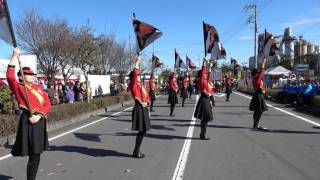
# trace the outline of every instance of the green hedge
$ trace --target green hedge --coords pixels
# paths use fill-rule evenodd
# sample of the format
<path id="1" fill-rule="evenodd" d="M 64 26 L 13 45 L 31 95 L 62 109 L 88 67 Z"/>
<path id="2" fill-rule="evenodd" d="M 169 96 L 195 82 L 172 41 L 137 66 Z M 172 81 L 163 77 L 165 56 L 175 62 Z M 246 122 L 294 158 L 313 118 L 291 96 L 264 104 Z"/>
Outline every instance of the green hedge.
<path id="1" fill-rule="evenodd" d="M 82 113 L 86 113 L 90 112 L 113 105 L 120 103 L 122 103 L 125 101 L 131 100 L 131 96 L 129 94 L 125 94 L 121 96 L 109 96 L 93 99 L 92 99 L 90 103 L 84 102 L 78 102 L 70 104 L 64 104 L 56 105 L 52 106 L 50 113 L 48 115 L 48 123 L 59 121 L 64 121 L 69 119 Z M 8 114 L 4 114 L 0 115 L 0 138 L 3 137 L 7 136 L 16 132 L 18 121 L 18 120 L 17 116 Z"/>
<path id="2" fill-rule="evenodd" d="M 8 114 L 2 114 L 4 115 L 0 115 L 0 138 L 3 137 L 5 137 L 12 134 L 16 132 L 17 128 L 18 121 L 19 121 L 17 116 Z"/>
<path id="3" fill-rule="evenodd" d="M 2 111 L 1 113 L 0 111 L 0 114 L 8 114 L 12 112 L 12 104 L 11 91 L 9 87 L 7 86 L 4 86 L 0 87 L 0 103 L 1 101 L 4 105 L 4 107 Z"/>

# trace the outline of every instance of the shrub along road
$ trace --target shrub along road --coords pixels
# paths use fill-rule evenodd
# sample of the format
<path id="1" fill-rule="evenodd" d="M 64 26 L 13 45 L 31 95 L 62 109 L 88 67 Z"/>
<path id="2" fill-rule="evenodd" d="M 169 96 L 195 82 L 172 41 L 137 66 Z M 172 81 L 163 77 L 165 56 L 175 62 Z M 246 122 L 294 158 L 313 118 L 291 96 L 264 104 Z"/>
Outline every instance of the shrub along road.
<path id="1" fill-rule="evenodd" d="M 130 130 L 131 124 L 131 109 L 127 108 L 124 112 L 110 112 L 90 119 L 88 123 L 72 129 L 65 130 L 66 133 L 52 140 L 50 151 L 43 154 L 37 179 L 46 180 L 74 179 L 81 180 L 168 180 L 174 179 L 197 180 L 227 179 L 248 180 L 290 179 L 294 180 L 309 179 L 319 179 L 320 175 L 319 169 L 320 165 L 320 128 L 315 125 L 320 122 L 317 118 L 303 116 L 316 124 L 308 123 L 292 115 L 297 113 L 285 108 L 285 112 L 272 108 L 262 116 L 262 124 L 270 129 L 266 131 L 256 131 L 251 129 L 252 123 L 252 112 L 248 111 L 248 105 L 250 100 L 243 96 L 233 93 L 231 97 L 231 102 L 225 102 L 225 97 L 217 96 L 214 111 L 214 121 L 209 123 L 208 134 L 210 141 L 199 140 L 199 121 L 195 121 L 192 117 L 196 101 L 195 97 L 191 100 L 186 102 L 186 107 L 182 108 L 180 103 L 175 111 L 175 118 L 168 117 L 169 109 L 166 96 L 162 96 L 157 100 L 155 108 L 156 112 L 152 113 L 152 127 L 144 141 L 141 150 L 147 157 L 143 159 L 135 159 L 130 157 L 133 149 L 136 134 Z M 26 158 L 11 158 L 0 161 L 0 179 L 25 179 L 25 172 Z"/>

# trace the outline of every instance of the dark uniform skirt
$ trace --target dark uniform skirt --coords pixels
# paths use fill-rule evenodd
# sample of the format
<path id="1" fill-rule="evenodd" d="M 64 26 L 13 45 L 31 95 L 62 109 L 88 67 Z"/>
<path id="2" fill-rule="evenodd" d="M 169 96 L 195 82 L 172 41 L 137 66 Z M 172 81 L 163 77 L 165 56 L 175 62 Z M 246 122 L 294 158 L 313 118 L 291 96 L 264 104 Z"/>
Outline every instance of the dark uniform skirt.
<path id="1" fill-rule="evenodd" d="M 267 111 L 268 109 L 268 108 L 265 101 L 264 96 L 261 90 L 257 90 L 254 94 L 252 98 L 250 103 L 249 110 L 252 111 L 260 112 Z"/>
<path id="2" fill-rule="evenodd" d="M 178 101 L 177 92 L 171 89 L 170 88 L 168 98 L 168 102 L 170 105 L 174 105 L 178 103 Z"/>
<path id="3" fill-rule="evenodd" d="M 188 93 L 186 89 L 184 88 L 182 88 L 181 91 L 180 97 L 183 98 L 188 98 Z"/>
<path id="4" fill-rule="evenodd" d="M 37 154 L 41 154 L 43 151 L 47 150 L 49 146 L 47 130 L 46 119 L 45 118 L 41 118 L 38 123 L 33 124 L 29 121 L 29 117 L 27 111 L 24 110 L 21 115 L 20 117 L 16 138 L 16 140 L 13 146 L 11 153 L 14 156 L 28 156 Z"/>
<path id="5" fill-rule="evenodd" d="M 213 121 L 213 115 L 212 108 L 210 102 L 210 97 L 208 97 L 203 93 L 202 93 L 200 98 L 197 103 L 194 115 L 194 117 L 203 121 L 208 121 L 206 122 Z"/>
<path id="6" fill-rule="evenodd" d="M 150 122 L 148 108 L 146 107 L 142 107 L 142 106 L 139 101 L 135 100 L 135 105 L 132 112 L 132 130 L 135 131 L 148 131 L 150 128 Z"/>
<path id="7" fill-rule="evenodd" d="M 155 91 L 151 90 L 150 89 L 149 94 L 151 101 L 155 101 L 156 99 Z"/>

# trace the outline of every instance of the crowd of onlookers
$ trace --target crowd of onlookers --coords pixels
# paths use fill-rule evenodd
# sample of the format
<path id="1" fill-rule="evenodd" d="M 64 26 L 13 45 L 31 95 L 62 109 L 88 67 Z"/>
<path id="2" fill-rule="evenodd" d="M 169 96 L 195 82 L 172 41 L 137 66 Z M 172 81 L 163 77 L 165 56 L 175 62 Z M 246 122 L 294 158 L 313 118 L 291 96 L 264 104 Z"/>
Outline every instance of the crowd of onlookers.
<path id="1" fill-rule="evenodd" d="M 93 96 L 96 97 L 102 97 L 103 95 L 103 90 L 100 84 L 93 92 L 90 87 L 90 85 L 88 89 L 86 86 L 86 82 L 73 81 L 66 84 L 65 84 L 61 82 L 57 82 L 53 83 L 45 81 L 38 81 L 40 85 L 42 85 L 44 89 L 47 93 L 51 102 L 52 105 L 54 105 L 66 103 L 73 103 L 79 101 L 85 101 Z M 116 96 L 120 91 L 124 91 L 129 88 L 127 88 L 127 83 L 120 84 L 113 80 L 112 80 L 110 84 L 110 95 L 112 96 Z M 13 103 L 13 105 L 12 110 L 18 114 L 19 110 L 18 104 L 17 103 L 13 94 L 11 94 L 11 99 Z M 0 87 L 3 86 L 7 86 L 7 85 L 4 80 L 0 80 Z M 2 102 L 0 97 L 0 112 L 4 107 L 4 103 Z"/>
<path id="2" fill-rule="evenodd" d="M 293 82 L 289 82 L 283 86 L 281 91 L 278 96 L 278 100 L 282 102 L 284 102 L 288 104 L 305 105 L 310 105 L 312 98 L 316 95 L 320 95 L 320 85 L 319 81 L 297 81 Z"/>
<path id="3" fill-rule="evenodd" d="M 45 91 L 47 92 L 51 102 L 51 104 L 55 105 L 56 104 L 69 103 L 73 103 L 77 101 L 81 101 L 85 100 L 89 97 L 90 99 L 91 95 L 91 88 L 86 88 L 86 83 L 84 82 L 79 83 L 77 80 L 75 83 L 70 82 L 66 86 L 61 83 L 56 83 L 58 84 L 51 83 L 43 84 L 44 86 Z"/>

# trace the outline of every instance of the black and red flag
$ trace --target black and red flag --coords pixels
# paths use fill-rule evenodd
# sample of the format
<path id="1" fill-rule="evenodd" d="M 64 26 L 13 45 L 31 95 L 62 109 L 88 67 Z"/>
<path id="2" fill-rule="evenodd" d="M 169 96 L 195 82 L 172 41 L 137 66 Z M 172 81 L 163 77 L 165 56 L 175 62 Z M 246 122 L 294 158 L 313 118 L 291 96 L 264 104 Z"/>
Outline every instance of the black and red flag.
<path id="1" fill-rule="evenodd" d="M 186 70 L 186 64 L 185 64 L 176 50 L 175 48 L 175 63 L 174 67 L 177 68 L 185 68 Z"/>
<path id="2" fill-rule="evenodd" d="M 163 64 L 158 57 L 153 54 L 152 57 L 152 68 L 157 68 L 162 66 Z"/>
<path id="3" fill-rule="evenodd" d="M 217 29 L 213 26 L 207 23 L 203 22 L 204 41 L 205 55 L 206 57 L 207 53 L 210 53 L 211 55 L 211 59 L 215 60 L 220 59 L 225 59 L 226 53 L 226 52 L 220 40 Z"/>
<path id="4" fill-rule="evenodd" d="M 218 33 L 215 27 L 207 23 L 203 22 L 204 41 L 205 51 L 205 56 L 207 53 L 211 53 L 213 48 L 214 47 L 216 42 L 220 42 Z"/>
<path id="5" fill-rule="evenodd" d="M 196 67 L 192 61 L 188 56 L 187 54 L 186 56 L 186 61 L 187 67 L 189 67 L 191 69 L 195 69 Z"/>
<path id="6" fill-rule="evenodd" d="M 264 48 L 263 53 L 264 57 L 266 57 L 275 56 L 277 52 L 280 49 L 277 46 L 276 41 L 274 37 L 271 33 L 267 32 L 265 28 L 264 39 Z"/>
<path id="7" fill-rule="evenodd" d="M 8 5 L 6 0 L 0 0 L 0 39 L 1 39 L 17 48 L 17 44 L 14 33 L 12 23 L 10 16 Z M 26 86 L 24 86 L 25 93 L 26 97 L 27 109 L 28 107 L 29 112 L 32 112 L 30 106 L 29 96 L 27 92 Z M 18 61 L 20 70 L 22 77 L 22 83 L 26 85 L 25 80 L 24 73 L 22 69 L 20 58 L 18 58 Z"/>
<path id="8" fill-rule="evenodd" d="M 234 76 L 236 76 L 238 74 L 238 70 L 240 67 L 240 66 L 237 61 L 236 59 L 232 58 L 231 57 L 231 61 L 230 65 L 231 63 L 231 68 Z"/>
<path id="9" fill-rule="evenodd" d="M 8 6 L 6 0 L 0 0 L 0 39 L 1 39 L 6 42 L 16 47 L 16 42 L 14 34 L 10 17 L 10 12 L 9 14 Z"/>
<path id="10" fill-rule="evenodd" d="M 135 14 L 133 14 L 133 26 L 137 41 L 137 52 L 139 53 L 146 47 L 157 39 L 162 36 L 162 32 L 158 29 L 148 24 L 143 22 L 136 19 Z"/>

